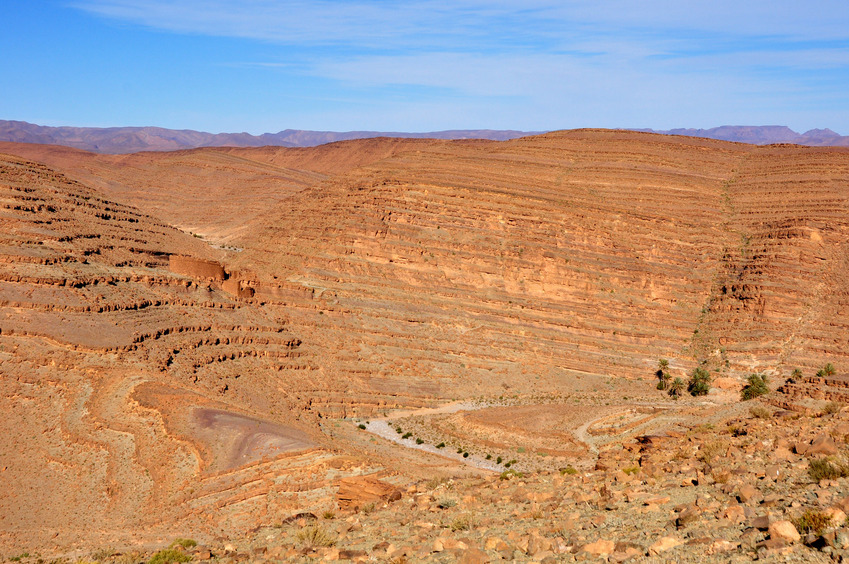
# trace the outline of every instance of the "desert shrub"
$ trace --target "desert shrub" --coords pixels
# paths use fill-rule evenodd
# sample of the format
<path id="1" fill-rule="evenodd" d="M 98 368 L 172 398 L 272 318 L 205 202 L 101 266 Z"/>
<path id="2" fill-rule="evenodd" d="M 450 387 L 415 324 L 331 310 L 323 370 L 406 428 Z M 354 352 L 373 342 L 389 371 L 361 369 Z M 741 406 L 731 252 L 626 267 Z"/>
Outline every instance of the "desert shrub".
<path id="1" fill-rule="evenodd" d="M 298 542 L 307 547 L 329 547 L 335 545 L 335 539 L 322 527 L 317 525 L 313 525 L 300 530 L 297 534 L 297 538 Z"/>
<path id="2" fill-rule="evenodd" d="M 467 458 L 469 457 L 469 453 L 468 452 L 464 452 L 463 454 L 463 458 Z"/>
<path id="3" fill-rule="evenodd" d="M 766 419 L 771 418 L 772 414 L 770 410 L 762 406 L 754 406 L 750 409 L 750 413 L 752 417 L 762 419 Z"/>
<path id="4" fill-rule="evenodd" d="M 496 463 L 499 464 L 501 464 L 503 459 L 501 458 L 503 457 L 499 456 L 496 459 Z"/>
<path id="5" fill-rule="evenodd" d="M 436 506 L 441 509 L 447 509 L 453 507 L 457 505 L 457 500 L 453 498 L 449 497 L 440 497 L 435 500 L 436 502 Z"/>
<path id="6" fill-rule="evenodd" d="M 463 515 L 458 517 L 454 519 L 450 525 L 450 528 L 453 532 L 470 530 L 474 525 L 474 521 L 471 517 L 467 515 Z"/>
<path id="7" fill-rule="evenodd" d="M 727 428 L 727 431 L 734 437 L 738 437 L 745 436 L 749 433 L 745 426 L 741 425 L 732 425 Z"/>
<path id="8" fill-rule="evenodd" d="M 368 515 L 375 511 L 376 506 L 375 502 L 371 502 L 364 505 L 360 508 L 360 510 L 363 514 Z"/>
<path id="9" fill-rule="evenodd" d="M 436 445 L 436 448 L 440 449 L 445 447 L 446 446 L 444 442 L 440 442 L 440 443 Z"/>
<path id="10" fill-rule="evenodd" d="M 821 511 L 812 509 L 807 509 L 802 515 L 792 520 L 793 524 L 799 532 L 804 534 L 813 532 L 820 535 L 829 526 L 831 518 Z"/>
<path id="11" fill-rule="evenodd" d="M 457 450 L 457 454 L 461 454 L 465 451 L 461 448 L 458 448 Z"/>
<path id="12" fill-rule="evenodd" d="M 359 429 L 364 430 L 366 429 L 366 425 L 361 423 L 358 426 Z"/>
<path id="13" fill-rule="evenodd" d="M 750 400 L 760 396 L 766 394 L 770 391 L 767 384 L 768 380 L 767 376 L 764 374 L 752 374 L 747 377 L 748 384 L 743 389 L 741 393 L 741 399 L 744 401 Z"/>
<path id="14" fill-rule="evenodd" d="M 491 454 L 486 454 L 485 459 L 487 460 L 491 460 L 492 457 Z"/>
<path id="15" fill-rule="evenodd" d="M 191 556 L 181 551 L 174 548 L 168 548 L 155 553 L 148 562 L 148 564 L 160 564 L 183 563 L 191 561 Z"/>
<path id="16" fill-rule="evenodd" d="M 411 437 L 412 436 L 412 432 L 407 432 L 402 435 L 402 439 L 406 439 Z"/>
<path id="17" fill-rule="evenodd" d="M 402 428 L 399 426 L 398 428 L 397 426 L 395 430 L 397 434 L 402 434 L 403 432 Z"/>
<path id="18" fill-rule="evenodd" d="M 687 390 L 692 396 L 703 396 L 709 394 L 711 378 L 709 373 L 704 368 L 698 367 L 693 372 L 688 383 Z"/>
<path id="19" fill-rule="evenodd" d="M 111 548 L 103 548 L 97 550 L 91 554 L 91 560 L 95 562 L 99 562 L 105 560 L 109 558 L 116 553 L 115 549 Z"/>
<path id="20" fill-rule="evenodd" d="M 327 520 L 331 520 L 335 519 L 335 512 L 332 510 L 325 510 L 322 515 L 323 519 Z"/>
<path id="21" fill-rule="evenodd" d="M 415 441 L 417 445 L 420 445 L 424 443 L 424 440 L 420 438 L 415 438 L 417 439 Z"/>
<path id="22" fill-rule="evenodd" d="M 823 408 L 822 413 L 825 415 L 829 415 L 838 413 L 841 410 L 842 406 L 839 402 L 828 402 Z"/>
<path id="23" fill-rule="evenodd" d="M 513 469 L 509 469 L 502 472 L 499 476 L 500 480 L 510 480 L 514 478 L 523 478 L 524 474 Z"/>
<path id="24" fill-rule="evenodd" d="M 842 464 L 833 462 L 827 458 L 818 458 L 810 461 L 808 471 L 809 475 L 813 480 L 818 481 L 825 479 L 834 479 L 849 476 L 849 466 Z"/>
<path id="25" fill-rule="evenodd" d="M 173 548 L 177 546 L 180 546 L 186 549 L 196 547 L 197 543 L 194 539 L 177 538 L 171 543 L 170 548 Z"/>
<path id="26" fill-rule="evenodd" d="M 802 371 L 798 368 L 794 368 L 792 372 L 791 373 L 791 378 L 796 379 L 798 379 L 802 377 Z"/>
<path id="27" fill-rule="evenodd" d="M 727 448 L 722 442 L 716 441 L 704 443 L 698 453 L 697 458 L 703 462 L 708 466 L 712 466 L 715 461 L 723 455 Z"/>
<path id="28" fill-rule="evenodd" d="M 578 473 L 578 471 L 574 468 L 571 465 L 561 469 L 560 470 L 561 475 L 574 475 Z"/>

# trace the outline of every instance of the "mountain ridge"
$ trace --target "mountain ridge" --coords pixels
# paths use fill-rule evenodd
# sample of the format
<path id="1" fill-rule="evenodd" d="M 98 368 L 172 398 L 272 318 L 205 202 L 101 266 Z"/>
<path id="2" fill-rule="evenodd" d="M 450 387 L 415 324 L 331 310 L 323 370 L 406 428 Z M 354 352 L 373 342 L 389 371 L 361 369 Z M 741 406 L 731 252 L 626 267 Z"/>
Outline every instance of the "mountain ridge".
<path id="1" fill-rule="evenodd" d="M 263 146 L 308 147 L 339 141 L 380 137 L 409 138 L 507 140 L 539 133 L 508 130 L 450 130 L 418 133 L 402 132 L 357 131 L 341 132 L 285 129 L 275 133 L 266 133 L 256 136 L 245 132 L 237 133 L 212 133 L 189 130 L 178 130 L 155 127 L 121 127 L 101 128 L 64 126 L 60 127 L 43 126 L 21 121 L 0 120 L 0 141 L 26 143 L 63 145 L 99 153 L 112 154 L 124 154 L 145 151 L 171 151 L 207 147 L 259 147 Z"/>
<path id="2" fill-rule="evenodd" d="M 308 147 L 341 141 L 381 137 L 404 138 L 425 138 L 446 140 L 479 139 L 502 141 L 544 133 L 531 131 L 479 129 L 420 132 L 349 131 L 343 132 L 285 129 L 278 132 L 253 135 L 245 132 L 233 133 L 211 133 L 185 129 L 179 130 L 151 126 L 102 128 L 61 126 L 57 127 L 38 125 L 22 121 L 0 120 L 0 141 L 25 143 L 61 145 L 104 154 L 125 154 L 146 151 L 170 151 L 208 147 L 259 147 L 263 146 Z M 760 145 L 782 143 L 815 146 L 849 146 L 849 136 L 843 136 L 827 128 L 809 130 L 801 134 L 785 126 L 733 126 L 725 125 L 709 129 L 687 128 L 660 130 L 645 128 L 633 131 L 706 138 Z"/>

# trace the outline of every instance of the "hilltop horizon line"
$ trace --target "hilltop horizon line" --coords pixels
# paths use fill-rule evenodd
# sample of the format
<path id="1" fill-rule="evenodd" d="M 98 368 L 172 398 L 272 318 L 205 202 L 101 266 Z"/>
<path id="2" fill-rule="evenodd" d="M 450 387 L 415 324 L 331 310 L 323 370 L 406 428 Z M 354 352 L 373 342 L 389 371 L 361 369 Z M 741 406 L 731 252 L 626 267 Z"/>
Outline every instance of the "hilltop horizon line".
<path id="1" fill-rule="evenodd" d="M 381 137 L 443 139 L 447 140 L 478 139 L 501 141 L 545 133 L 556 130 L 532 131 L 487 129 L 455 129 L 425 132 L 402 132 L 359 130 L 355 131 L 330 131 L 285 129 L 278 132 L 255 135 L 244 132 L 236 133 L 212 133 L 187 129 L 172 129 L 155 126 L 82 127 L 66 126 L 45 126 L 17 120 L 0 120 L 0 141 L 67 146 L 96 153 L 123 154 L 145 151 L 169 151 L 209 147 L 258 147 L 262 146 L 309 147 L 341 141 Z M 740 125 L 724 125 L 708 129 L 682 128 L 659 130 L 647 128 L 620 128 L 635 131 L 672 135 L 681 135 L 761 145 L 765 144 L 786 143 L 815 146 L 849 146 L 849 136 L 843 136 L 827 128 L 810 130 L 800 133 L 781 125 L 754 126 Z"/>

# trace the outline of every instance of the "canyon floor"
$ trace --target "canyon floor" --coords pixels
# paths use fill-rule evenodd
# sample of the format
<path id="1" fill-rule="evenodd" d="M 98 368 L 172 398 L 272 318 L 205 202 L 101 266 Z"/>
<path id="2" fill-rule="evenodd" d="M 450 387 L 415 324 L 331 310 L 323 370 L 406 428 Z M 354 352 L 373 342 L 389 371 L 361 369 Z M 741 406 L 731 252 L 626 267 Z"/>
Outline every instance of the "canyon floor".
<path id="1" fill-rule="evenodd" d="M 0 402 L 5 416 L 0 428 L 0 557 L 20 562 L 313 561 L 749 561 L 839 561 L 849 557 L 848 377 L 849 309 L 849 149 L 748 144 L 620 131 L 576 130 L 498 142 L 376 138 L 305 148 L 213 148 L 165 153 L 101 155 L 55 146 L 0 143 Z M 668 359 L 670 376 L 686 381 L 697 367 L 711 375 L 712 388 L 706 396 L 673 398 L 656 388 L 658 359 Z M 741 402 L 741 390 L 752 373 L 768 375 L 770 393 Z"/>

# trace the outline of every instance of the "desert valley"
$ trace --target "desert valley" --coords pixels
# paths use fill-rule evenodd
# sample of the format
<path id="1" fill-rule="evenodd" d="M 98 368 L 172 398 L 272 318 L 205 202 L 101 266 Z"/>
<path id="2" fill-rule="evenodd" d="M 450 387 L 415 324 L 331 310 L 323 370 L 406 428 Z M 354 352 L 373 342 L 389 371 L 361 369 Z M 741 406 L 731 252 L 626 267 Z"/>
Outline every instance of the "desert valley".
<path id="1" fill-rule="evenodd" d="M 0 142 L 0 477 L 0 558 L 22 562 L 333 561 L 376 562 L 613 562 L 846 561 L 849 551 L 849 148 L 751 144 L 622 130 L 580 129 L 503 140 L 370 138 L 306 147 L 218 147 L 112 155 L 53 145 Z"/>

